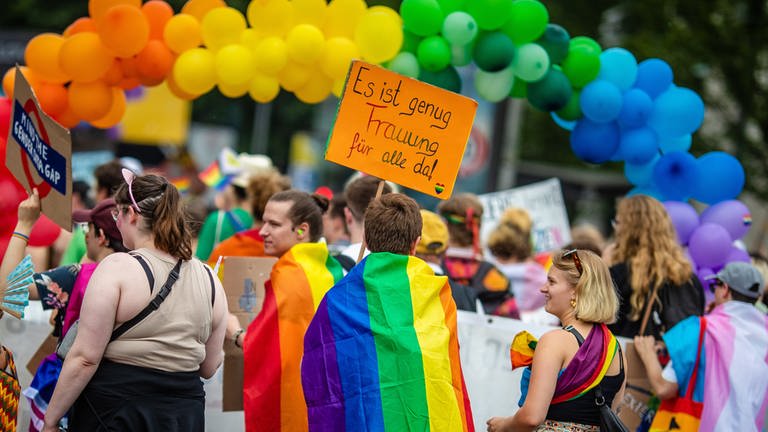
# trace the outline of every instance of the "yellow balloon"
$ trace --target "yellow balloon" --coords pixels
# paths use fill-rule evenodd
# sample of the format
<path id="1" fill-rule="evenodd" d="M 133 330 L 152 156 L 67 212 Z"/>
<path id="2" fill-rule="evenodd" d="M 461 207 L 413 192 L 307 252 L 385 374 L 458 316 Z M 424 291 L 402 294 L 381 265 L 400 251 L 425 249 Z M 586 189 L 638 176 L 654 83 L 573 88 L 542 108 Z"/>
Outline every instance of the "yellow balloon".
<path id="1" fill-rule="evenodd" d="M 344 78 L 348 72 L 349 66 L 352 60 L 359 57 L 358 49 L 356 44 L 347 38 L 335 37 L 327 40 L 325 52 L 323 57 L 320 61 L 319 65 L 324 74 L 333 79 Z"/>
<path id="2" fill-rule="evenodd" d="M 194 16 L 187 14 L 178 14 L 169 19 L 163 31 L 163 38 L 168 48 L 178 54 L 197 47 L 202 43 L 202 30 L 199 22 Z"/>
<path id="3" fill-rule="evenodd" d="M 289 58 L 295 62 L 305 64 L 311 64 L 317 61 L 323 56 L 325 48 L 325 39 L 323 34 L 317 27 L 307 24 L 299 24 L 292 29 L 288 34 L 286 38 L 287 53 Z"/>
<path id="4" fill-rule="evenodd" d="M 32 38 L 28 43 L 26 47 L 24 56 L 26 65 L 32 69 L 44 80 L 51 83 L 64 83 L 72 79 L 59 67 L 59 53 L 65 40 L 61 35 L 50 33 L 43 33 Z"/>
<path id="5" fill-rule="evenodd" d="M 362 58 L 373 63 L 382 63 L 395 57 L 401 48 L 403 41 L 402 21 L 395 11 L 385 7 L 380 6 L 370 8 L 361 19 L 355 30 L 355 41 L 360 51 Z"/>
<path id="6" fill-rule="evenodd" d="M 312 71 L 309 66 L 289 61 L 283 69 L 279 73 L 277 77 L 280 84 L 283 88 L 289 91 L 295 91 L 307 83 L 312 75 Z"/>
<path id="7" fill-rule="evenodd" d="M 208 12 L 215 8 L 226 7 L 224 0 L 189 0 L 184 5 L 180 13 L 192 15 L 200 22 Z"/>
<path id="8" fill-rule="evenodd" d="M 355 29 L 360 19 L 366 12 L 367 6 L 364 0 L 332 0 L 328 6 L 327 18 L 323 30 L 327 38 L 336 37 L 340 37 L 353 38 Z"/>
<path id="9" fill-rule="evenodd" d="M 284 68 L 288 61 L 286 44 L 282 38 L 271 36 L 260 41 L 255 50 L 256 68 L 262 72 L 269 75 L 275 75 Z"/>
<path id="10" fill-rule="evenodd" d="M 223 84 L 231 88 L 241 86 L 250 82 L 255 72 L 255 62 L 253 52 L 246 47 L 240 44 L 233 44 L 222 47 L 216 54 L 215 63 L 216 72 L 219 84 Z"/>
<path id="11" fill-rule="evenodd" d="M 212 89 L 216 82 L 216 77 L 215 58 L 212 52 L 204 48 L 194 48 L 183 53 L 178 57 L 173 67 L 173 77 L 175 82 L 182 91 L 191 94 L 201 94 L 206 93 Z"/>
<path id="12" fill-rule="evenodd" d="M 249 92 L 250 86 L 250 81 L 242 84 L 238 84 L 234 85 L 221 82 L 217 85 L 220 92 L 225 96 L 231 98 L 238 98 L 244 95 Z"/>
<path id="13" fill-rule="evenodd" d="M 328 97 L 333 89 L 334 80 L 320 73 L 314 73 L 307 83 L 294 92 L 298 99 L 305 103 L 312 104 L 320 103 Z"/>
<path id="14" fill-rule="evenodd" d="M 241 34 L 246 28 L 246 21 L 242 13 L 235 9 L 228 7 L 216 8 L 208 12 L 203 19 L 201 24 L 203 41 L 208 48 L 216 50 L 228 44 L 239 43 Z"/>
<path id="15" fill-rule="evenodd" d="M 254 50 L 263 37 L 257 30 L 251 28 L 247 28 L 240 34 L 240 43 L 245 46 L 252 50 Z"/>
<path id="16" fill-rule="evenodd" d="M 258 29 L 259 32 L 265 35 L 276 36 L 284 36 L 294 27 L 295 21 L 295 8 L 292 2 L 285 0 L 252 0 L 247 9 L 247 18 L 252 28 Z"/>
<path id="17" fill-rule="evenodd" d="M 325 0 L 293 0 L 295 12 L 295 24 L 309 24 L 321 28 L 325 25 L 327 14 L 327 6 Z"/>
<path id="18" fill-rule="evenodd" d="M 333 84 L 332 91 L 333 94 L 338 98 L 340 98 L 344 90 L 346 82 L 346 79 L 336 79 Z"/>
<path id="19" fill-rule="evenodd" d="M 267 103 L 273 100 L 279 93 L 280 89 L 280 85 L 277 78 L 261 74 L 257 74 L 250 83 L 249 94 L 256 102 L 263 103 Z"/>

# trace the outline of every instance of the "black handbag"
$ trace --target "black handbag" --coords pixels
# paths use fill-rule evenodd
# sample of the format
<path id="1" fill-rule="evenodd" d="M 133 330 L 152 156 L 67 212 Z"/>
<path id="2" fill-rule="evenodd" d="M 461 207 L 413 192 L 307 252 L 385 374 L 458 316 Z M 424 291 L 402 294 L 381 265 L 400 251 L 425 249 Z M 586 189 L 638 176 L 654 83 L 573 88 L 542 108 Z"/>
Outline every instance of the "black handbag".
<path id="1" fill-rule="evenodd" d="M 600 423 L 600 432 L 629 432 L 628 428 L 623 423 L 615 412 L 606 404 L 606 400 L 602 392 L 601 383 L 595 387 L 595 403 L 599 409 Z M 621 372 L 623 372 L 623 357 L 621 347 L 618 347 Z"/>

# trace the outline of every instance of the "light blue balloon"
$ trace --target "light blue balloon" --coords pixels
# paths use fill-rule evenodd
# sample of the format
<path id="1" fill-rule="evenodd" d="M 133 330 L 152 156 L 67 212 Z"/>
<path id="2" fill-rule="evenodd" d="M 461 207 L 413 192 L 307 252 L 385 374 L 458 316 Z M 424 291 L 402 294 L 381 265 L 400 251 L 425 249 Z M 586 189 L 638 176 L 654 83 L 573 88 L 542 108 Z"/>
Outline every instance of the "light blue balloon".
<path id="1" fill-rule="evenodd" d="M 658 189 L 654 184 L 647 185 L 637 186 L 629 191 L 626 196 L 628 197 L 638 195 L 644 195 L 649 196 L 659 201 L 664 201 L 664 196 Z"/>
<path id="2" fill-rule="evenodd" d="M 725 152 L 717 151 L 707 153 L 701 156 L 696 162 L 700 174 L 694 190 L 693 197 L 697 200 L 711 205 L 723 201 L 734 199 L 740 194 L 743 189 L 745 181 L 745 173 L 742 164 L 733 156 Z"/>
<path id="3" fill-rule="evenodd" d="M 634 87 L 644 91 L 653 99 L 666 91 L 673 82 L 674 75 L 671 67 L 665 61 L 655 58 L 643 60 L 638 66 L 637 75 Z"/>
<path id="4" fill-rule="evenodd" d="M 648 162 L 658 155 L 658 138 L 655 132 L 649 128 L 645 127 L 623 131 L 620 143 L 620 152 L 625 161 L 632 164 L 643 164 Z"/>
<path id="5" fill-rule="evenodd" d="M 617 118 L 621 110 L 623 101 L 622 95 L 618 87 L 613 83 L 603 80 L 594 80 L 582 90 L 580 97 L 580 105 L 583 115 L 593 121 L 599 123 L 605 123 L 610 122 Z"/>
<path id="6" fill-rule="evenodd" d="M 630 89 L 635 82 L 638 71 L 638 67 L 637 62 L 633 54 L 623 48 L 611 48 L 604 51 L 600 54 L 600 59 L 601 67 L 597 79 L 602 79 L 610 82 L 614 84 L 622 91 L 626 91 Z"/>
<path id="7" fill-rule="evenodd" d="M 679 151 L 688 152 L 692 144 L 692 137 L 691 134 L 673 138 L 665 138 L 659 140 L 659 149 L 664 153 L 675 151 Z"/>
<path id="8" fill-rule="evenodd" d="M 625 163 L 624 168 L 624 173 L 628 181 L 634 185 L 647 185 L 653 183 L 653 171 L 660 157 L 659 155 L 655 155 L 649 162 L 642 164 L 637 164 Z"/>
<path id="9" fill-rule="evenodd" d="M 633 88 L 623 94 L 623 102 L 621 110 L 617 119 L 621 126 L 627 128 L 635 128 L 645 125 L 653 109 L 653 101 L 647 93 L 639 89 Z"/>
<path id="10" fill-rule="evenodd" d="M 573 121 L 565 120 L 560 117 L 553 110 L 550 114 L 555 123 L 563 129 L 570 131 L 572 131 L 576 125 L 577 121 Z"/>
<path id="11" fill-rule="evenodd" d="M 606 123 L 600 123 L 594 122 L 587 118 L 584 118 L 578 121 L 571 134 L 570 139 L 571 147 L 574 153 L 578 157 L 583 161 L 595 164 L 600 164 L 609 160 L 619 146 L 620 132 L 618 125 L 614 122 Z"/>
<path id="12" fill-rule="evenodd" d="M 648 120 L 648 125 L 656 131 L 660 138 L 674 138 L 693 133 L 700 127 L 704 119 L 705 107 L 701 98 L 695 91 L 682 87 L 676 87 L 668 90 L 659 96 L 654 102 L 654 107 Z"/>

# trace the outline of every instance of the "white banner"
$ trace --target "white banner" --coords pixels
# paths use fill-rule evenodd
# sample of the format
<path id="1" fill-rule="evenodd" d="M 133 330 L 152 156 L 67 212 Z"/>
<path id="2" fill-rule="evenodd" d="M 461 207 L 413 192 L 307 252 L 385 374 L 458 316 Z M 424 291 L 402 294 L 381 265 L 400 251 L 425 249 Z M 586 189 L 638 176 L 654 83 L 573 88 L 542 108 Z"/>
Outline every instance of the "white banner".
<path id="1" fill-rule="evenodd" d="M 481 238 L 484 244 L 490 232 L 496 227 L 501 216 L 507 208 L 514 207 L 525 209 L 529 214 L 533 222 L 532 231 L 532 240 L 535 253 L 556 249 L 568 244 L 571 240 L 569 223 L 559 179 L 553 178 L 544 181 L 503 191 L 479 195 L 484 208 L 481 231 Z"/>

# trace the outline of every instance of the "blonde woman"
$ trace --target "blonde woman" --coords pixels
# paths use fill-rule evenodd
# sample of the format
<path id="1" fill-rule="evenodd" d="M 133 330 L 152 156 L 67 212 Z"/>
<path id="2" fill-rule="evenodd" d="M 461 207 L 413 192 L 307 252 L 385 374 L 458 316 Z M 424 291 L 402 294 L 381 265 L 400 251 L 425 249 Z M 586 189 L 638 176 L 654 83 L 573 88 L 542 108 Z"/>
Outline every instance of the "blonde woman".
<path id="1" fill-rule="evenodd" d="M 653 301 L 645 333 L 659 339 L 664 332 L 678 322 L 689 316 L 702 314 L 704 310 L 704 294 L 698 279 L 678 242 L 672 222 L 664 207 L 659 201 L 642 194 L 625 198 L 618 203 L 614 226 L 616 242 L 611 252 L 611 275 L 617 287 L 621 305 L 616 323 L 609 327 L 618 336 L 633 337 L 639 334 L 647 301 Z M 658 294 L 651 299 L 653 288 L 658 288 Z"/>

